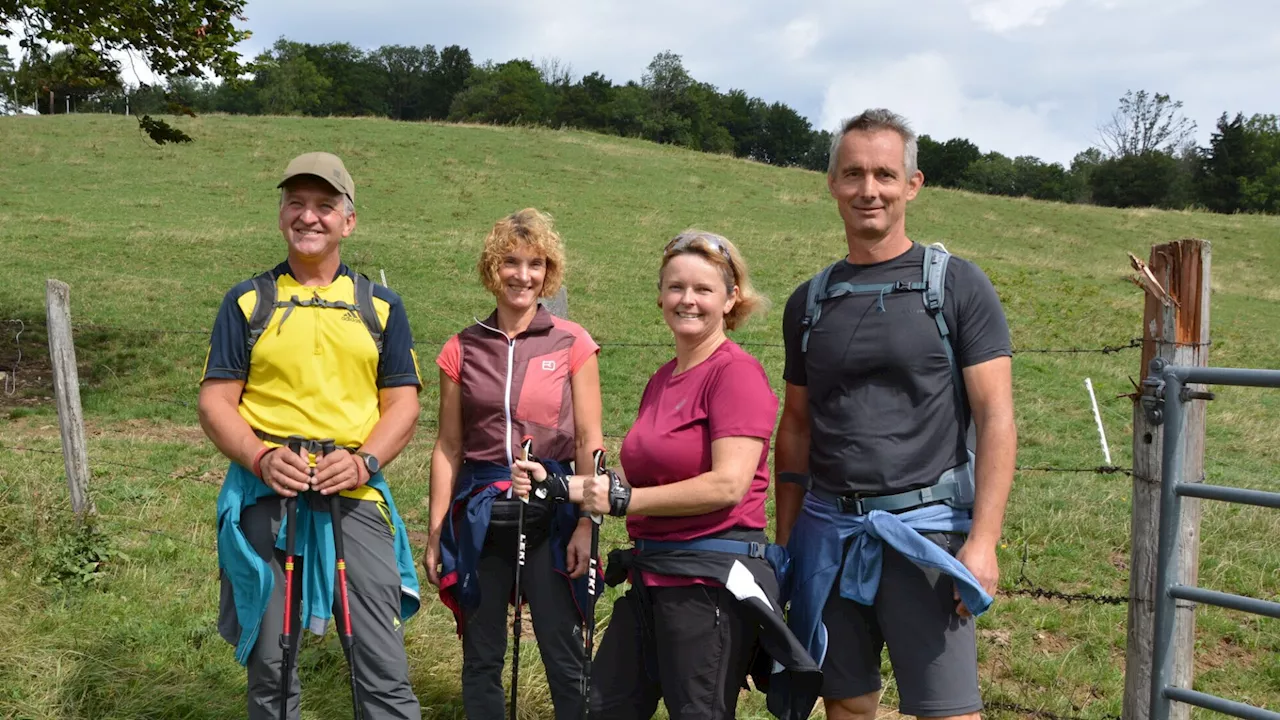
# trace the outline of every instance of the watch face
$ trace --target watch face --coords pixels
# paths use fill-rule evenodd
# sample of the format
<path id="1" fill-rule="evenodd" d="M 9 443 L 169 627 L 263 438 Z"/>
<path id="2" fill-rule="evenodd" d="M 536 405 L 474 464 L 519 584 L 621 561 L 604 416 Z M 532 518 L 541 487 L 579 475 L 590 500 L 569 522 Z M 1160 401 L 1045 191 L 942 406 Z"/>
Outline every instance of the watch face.
<path id="1" fill-rule="evenodd" d="M 371 476 L 378 473 L 380 469 L 380 464 L 376 457 L 367 454 L 363 456 L 366 468 Z"/>

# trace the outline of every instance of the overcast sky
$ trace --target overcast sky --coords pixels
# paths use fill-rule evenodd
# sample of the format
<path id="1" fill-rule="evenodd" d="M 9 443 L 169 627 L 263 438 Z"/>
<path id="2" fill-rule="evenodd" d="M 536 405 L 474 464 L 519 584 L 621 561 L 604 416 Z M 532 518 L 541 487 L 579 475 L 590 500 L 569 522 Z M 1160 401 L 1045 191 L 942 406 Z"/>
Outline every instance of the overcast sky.
<path id="1" fill-rule="evenodd" d="M 466 46 L 476 62 L 557 58 L 578 76 L 598 70 L 617 83 L 639 78 L 654 54 L 668 49 L 682 56 L 691 75 L 724 91 L 737 87 L 768 101 L 785 101 L 820 128 L 831 129 L 841 118 L 871 106 L 885 106 L 907 115 L 917 131 L 941 140 L 960 136 L 1008 155 L 1030 154 L 1064 163 L 1097 140 L 1097 126 L 1106 120 L 1127 88 L 1169 93 L 1199 126 L 1197 137 L 1203 145 L 1221 112 L 1280 113 L 1280 3 L 1273 0 L 916 0 L 909 2 L 854 0 L 511 0 L 420 1 L 250 0 L 245 12 L 253 37 L 242 50 L 249 58 L 281 37 L 312 43 L 343 41 L 368 49 L 387 44 Z"/>

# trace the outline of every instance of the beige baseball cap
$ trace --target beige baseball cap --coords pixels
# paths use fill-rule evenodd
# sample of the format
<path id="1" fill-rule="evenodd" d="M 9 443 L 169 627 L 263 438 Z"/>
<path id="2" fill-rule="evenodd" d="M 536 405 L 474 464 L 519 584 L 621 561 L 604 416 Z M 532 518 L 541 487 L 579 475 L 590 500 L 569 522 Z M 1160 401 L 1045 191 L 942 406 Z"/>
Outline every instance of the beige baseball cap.
<path id="1" fill-rule="evenodd" d="M 354 205 L 355 187 L 354 182 L 340 158 L 328 152 L 311 152 L 296 157 L 288 164 L 283 178 L 276 187 L 282 187 L 292 178 L 302 175 L 311 175 L 320 178 L 348 197 Z"/>

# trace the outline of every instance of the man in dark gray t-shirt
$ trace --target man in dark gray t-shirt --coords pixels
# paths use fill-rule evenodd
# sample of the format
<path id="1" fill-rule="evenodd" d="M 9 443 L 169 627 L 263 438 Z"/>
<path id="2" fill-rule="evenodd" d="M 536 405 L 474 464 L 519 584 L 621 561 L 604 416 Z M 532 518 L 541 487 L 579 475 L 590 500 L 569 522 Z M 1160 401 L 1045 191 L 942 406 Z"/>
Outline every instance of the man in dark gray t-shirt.
<path id="1" fill-rule="evenodd" d="M 809 473 L 811 485 L 836 495 L 897 493 L 935 484 L 943 471 L 968 461 L 963 443 L 950 364 L 936 323 L 926 311 L 919 292 L 852 295 L 825 303 L 819 323 L 811 331 L 807 353 L 801 353 L 801 328 L 810 282 L 797 287 L 787 302 L 783 317 L 786 383 L 807 390 L 810 420 Z M 943 315 L 952 332 L 956 362 L 963 368 L 1010 356 L 1010 335 L 998 297 L 987 276 L 972 263 L 953 256 L 948 264 Z M 920 279 L 925 247 L 912 243 L 905 253 L 879 263 L 858 266 L 843 259 L 831 272 L 829 283 L 880 284 Z"/>
<path id="2" fill-rule="evenodd" d="M 995 593 L 999 573 L 996 552 L 1014 468 L 1017 435 L 1013 417 L 1010 332 L 996 291 L 981 269 L 962 258 L 949 257 L 942 314 L 962 386 L 958 388 L 940 327 L 918 290 L 844 295 L 825 301 L 802 349 L 810 282 L 803 283 L 789 298 L 783 315 L 785 399 L 775 445 L 777 543 L 785 545 L 794 533 L 798 544 L 835 533 L 840 513 L 866 513 L 859 499 L 876 498 L 900 515 L 939 504 L 917 490 L 937 486 L 944 473 L 964 470 L 975 451 L 973 508 L 937 509 L 954 516 L 958 533 L 923 532 L 923 536 L 950 553 L 990 596 Z M 980 710 L 974 621 L 948 574 L 918 566 L 886 543 L 873 605 L 855 603 L 837 580 L 832 588 L 801 587 L 815 576 L 803 548 L 793 544 L 793 615 L 800 595 L 819 605 L 825 634 L 822 694 L 830 720 L 873 720 L 879 703 L 881 650 L 887 644 L 900 696 L 900 713 L 924 717 L 977 719 Z M 825 288 L 841 283 L 871 286 L 921 282 L 927 248 L 907 238 L 904 215 L 925 180 L 916 167 L 916 139 L 903 118 L 886 110 L 869 110 L 845 123 L 832 144 L 828 186 L 844 224 L 848 255 L 833 267 Z M 840 560 L 848 579 L 853 555 Z"/>

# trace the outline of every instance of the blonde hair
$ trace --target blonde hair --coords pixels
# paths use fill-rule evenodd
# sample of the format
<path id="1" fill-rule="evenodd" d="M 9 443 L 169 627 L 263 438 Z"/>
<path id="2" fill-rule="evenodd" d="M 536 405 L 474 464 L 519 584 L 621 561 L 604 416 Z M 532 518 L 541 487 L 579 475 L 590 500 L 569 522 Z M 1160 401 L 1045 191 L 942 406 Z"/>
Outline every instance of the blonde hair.
<path id="1" fill-rule="evenodd" d="M 518 248 L 527 247 L 542 255 L 546 262 L 546 271 L 540 297 L 551 297 L 558 291 L 563 281 L 565 262 L 562 239 L 554 229 L 551 216 L 532 208 L 527 208 L 511 214 L 495 223 L 485 240 L 477 267 L 483 286 L 497 296 L 502 287 L 498 274 L 505 257 Z"/>
<path id="2" fill-rule="evenodd" d="M 750 281 L 746 263 L 736 246 L 723 236 L 691 228 L 681 232 L 667 244 L 659 271 L 659 289 L 661 290 L 663 273 L 670 260 L 678 255 L 689 254 L 696 255 L 719 268 L 725 282 L 726 290 L 731 293 L 735 284 L 738 289 L 738 297 L 733 307 L 724 317 L 726 328 L 732 330 L 744 324 L 751 316 L 766 310 L 768 306 L 768 299 L 755 290 Z"/>

